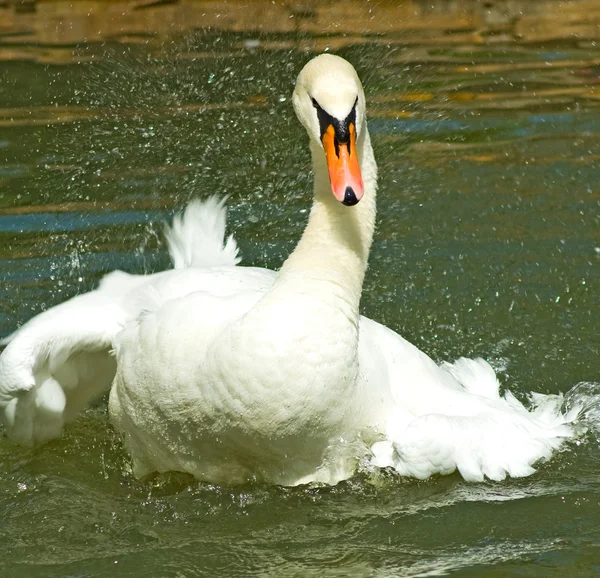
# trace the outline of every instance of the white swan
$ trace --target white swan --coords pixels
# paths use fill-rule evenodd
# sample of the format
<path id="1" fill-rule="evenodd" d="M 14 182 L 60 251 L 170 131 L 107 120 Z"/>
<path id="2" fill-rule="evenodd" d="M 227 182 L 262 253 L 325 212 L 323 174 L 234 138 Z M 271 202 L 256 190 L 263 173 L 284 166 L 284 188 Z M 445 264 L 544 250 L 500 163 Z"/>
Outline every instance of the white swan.
<path id="1" fill-rule="evenodd" d="M 301 241 L 277 274 L 264 269 L 237 267 L 237 248 L 231 237 L 224 246 L 225 208 L 215 199 L 191 204 L 166 235 L 176 269 L 143 277 L 116 272 L 105 277 L 99 288 L 40 314 L 15 333 L 0 358 L 0 414 L 10 437 L 26 445 L 60 436 L 63 426 L 94 396 L 110 387 L 109 416 L 132 457 L 135 474 L 172 470 L 188 472 L 200 479 L 220 483 L 239 483 L 251 480 L 290 485 L 314 481 L 333 483 L 352 475 L 361 459 L 419 478 L 459 471 L 467 481 L 531 475 L 535 461 L 549 457 L 572 433 L 577 409 L 564 416 L 560 411 L 561 396 L 536 396 L 529 411 L 509 393 L 500 398 L 495 373 L 484 360 L 464 360 L 440 366 L 392 330 L 359 315 L 359 303 L 375 221 L 377 172 L 366 124 L 364 92 L 352 65 L 337 56 L 321 55 L 309 62 L 299 74 L 293 97 L 296 114 L 308 132 L 315 176 L 313 207 Z"/>

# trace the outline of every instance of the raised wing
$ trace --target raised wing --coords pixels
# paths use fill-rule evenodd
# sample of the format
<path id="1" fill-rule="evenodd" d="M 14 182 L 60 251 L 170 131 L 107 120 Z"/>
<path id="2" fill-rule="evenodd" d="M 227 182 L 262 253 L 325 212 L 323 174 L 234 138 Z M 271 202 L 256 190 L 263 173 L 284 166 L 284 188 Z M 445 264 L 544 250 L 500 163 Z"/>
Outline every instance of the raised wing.
<path id="1" fill-rule="evenodd" d="M 116 363 L 110 352 L 115 337 L 132 315 L 125 305 L 125 296 L 136 287 L 147 282 L 145 276 L 136 276 L 117 271 L 105 277 L 97 290 L 73 298 L 40 314 L 28 322 L 6 340 L 8 344 L 0 357 L 0 417 L 10 438 L 22 444 L 29 445 L 59 437 L 65 422 L 70 420 L 91 400 L 109 389 L 116 369 Z"/>

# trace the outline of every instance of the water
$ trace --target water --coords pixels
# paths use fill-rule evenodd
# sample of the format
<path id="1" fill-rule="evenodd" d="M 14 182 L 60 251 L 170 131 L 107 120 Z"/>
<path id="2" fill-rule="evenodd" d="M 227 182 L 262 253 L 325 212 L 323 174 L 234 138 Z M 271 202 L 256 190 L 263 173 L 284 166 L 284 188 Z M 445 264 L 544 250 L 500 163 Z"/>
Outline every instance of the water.
<path id="1" fill-rule="evenodd" d="M 598 188 L 600 63 L 597 2 L 474 3 L 429 1 L 388 4 L 350 2 L 298 7 L 263 3 L 215 5 L 193 2 L 133 10 L 130 4 L 81 2 L 72 10 L 62 3 L 42 3 L 32 15 L 0 7 L 5 25 L 0 40 L 0 332 L 5 336 L 37 312 L 91 287 L 110 269 L 151 272 L 167 265 L 161 223 L 191 197 L 229 193 L 230 221 L 246 263 L 277 268 L 296 242 L 306 221 L 311 186 L 306 139 L 291 110 L 290 95 L 297 72 L 314 51 L 329 49 L 354 62 L 368 94 L 370 127 L 381 172 L 378 228 L 363 297 L 363 312 L 402 333 L 437 360 L 483 355 L 499 370 L 501 382 L 522 398 L 531 390 L 554 394 L 584 382 L 598 382 L 599 337 L 597 326 L 600 255 L 600 192 Z M 9 577 L 200 576 L 587 576 L 600 574 L 600 446 L 595 427 L 527 479 L 469 485 L 456 475 L 419 482 L 384 473 L 362 473 L 335 487 L 215 487 L 176 474 L 139 482 L 132 477 L 126 455 L 108 423 L 104 399 L 68 428 L 64 438 L 34 450 L 19 448 L 0 437 L 0 575 Z"/>

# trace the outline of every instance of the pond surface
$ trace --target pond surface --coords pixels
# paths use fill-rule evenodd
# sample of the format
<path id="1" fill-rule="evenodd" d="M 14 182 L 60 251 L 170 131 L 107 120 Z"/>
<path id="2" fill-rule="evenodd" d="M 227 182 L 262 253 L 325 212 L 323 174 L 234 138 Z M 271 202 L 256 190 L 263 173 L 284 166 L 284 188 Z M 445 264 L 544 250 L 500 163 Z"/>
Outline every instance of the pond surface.
<path id="1" fill-rule="evenodd" d="M 522 399 L 531 391 L 554 393 L 595 388 L 599 380 L 600 208 L 600 6 L 598 2 L 428 2 L 241 3 L 197 2 L 159 5 L 44 2 L 28 14 L 0 7 L 0 336 L 7 335 L 37 312 L 93 287 L 106 271 L 152 272 L 168 266 L 161 224 L 190 198 L 229 194 L 230 228 L 238 240 L 245 264 L 278 268 L 300 237 L 310 204 L 311 174 L 305 135 L 293 116 L 290 98 L 296 74 L 313 53 L 328 49 L 352 61 L 364 82 L 369 106 L 369 124 L 380 169 L 379 220 L 363 297 L 363 312 L 406 336 L 437 361 L 483 355 L 498 369 L 501 382 Z M 216 487 L 175 475 L 139 482 L 131 476 L 127 455 L 108 423 L 105 399 L 67 428 L 65 438 L 30 451 L 0 438 L 0 575 L 36 577 L 158 576 L 272 576 L 586 576 L 600 574 L 600 445 L 592 414 L 589 432 L 526 479 L 467 484 L 457 475 L 416 482 L 383 472 L 364 472 L 335 487 Z"/>

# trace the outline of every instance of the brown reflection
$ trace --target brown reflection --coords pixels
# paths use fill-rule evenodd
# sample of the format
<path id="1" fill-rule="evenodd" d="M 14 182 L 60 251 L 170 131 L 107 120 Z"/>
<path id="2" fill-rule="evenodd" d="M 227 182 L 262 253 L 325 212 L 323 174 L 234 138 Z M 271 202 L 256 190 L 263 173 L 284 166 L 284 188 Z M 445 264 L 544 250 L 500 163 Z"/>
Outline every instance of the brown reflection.
<path id="1" fill-rule="evenodd" d="M 149 43 L 152 52 L 160 53 L 169 37 L 192 30 L 250 32 L 217 52 L 202 44 L 184 48 L 174 57 L 180 60 L 205 59 L 232 59 L 253 51 L 289 49 L 308 52 L 366 43 L 394 47 L 378 65 L 376 81 L 368 85 L 370 118 L 391 120 L 448 118 L 455 112 L 472 117 L 500 114 L 512 119 L 521 111 L 590 109 L 600 105 L 600 58 L 595 44 L 600 35 L 600 0 L 559 1 L 555 0 L 403 0 L 330 0 L 326 2 L 311 0 L 211 0 L 75 1 L 47 1 L 35 3 L 35 11 L 16 11 L 14 3 L 0 3 L 0 60 L 31 61 L 58 64 L 101 58 L 102 48 L 94 55 L 94 42 Z M 538 137 L 535 133 L 510 137 L 491 135 L 489 141 L 475 135 L 472 142 L 449 141 L 431 132 L 420 142 L 407 142 L 402 154 L 418 158 L 421 165 L 445 163 L 445 157 L 477 163 L 516 164 L 523 152 L 512 144 L 527 140 L 532 147 Z M 40 126 L 138 116 L 141 108 L 115 108 L 64 106 L 25 106 L 20 99 L 18 108 L 0 108 L 0 127 Z M 153 116 L 165 119 L 202 111 L 273 106 L 268 98 L 257 94 L 242 102 L 151 107 Z M 37 198 L 34 206 L 0 206 L 0 215 L 41 212 L 92 211 L 109 206 L 114 209 L 131 207 L 131 200 L 96 203 L 40 204 Z M 597 162 L 596 134 L 572 134 L 581 142 L 578 153 L 570 153 L 569 161 L 581 165 Z M 538 164 L 564 161 L 563 153 L 545 151 L 534 160 Z M 143 175 L 187 170 L 173 163 L 166 168 L 140 167 Z M 167 198 L 152 197 L 138 208 L 163 208 L 173 203 Z M 406 141 L 406 134 L 400 130 L 378 136 L 380 143 Z M 76 168 L 57 161 L 48 163 L 48 171 L 72 171 Z M 103 169 L 103 177 L 118 179 L 121 173 Z M 13 185 L 10 176 L 0 178 L 5 191 Z M 379 165 L 393 164 L 397 156 L 382 157 Z M 136 171 L 130 167 L 125 170 L 130 177 Z"/>
<path id="2" fill-rule="evenodd" d="M 267 33 L 304 32 L 318 37 L 303 41 L 309 49 L 338 48 L 342 45 L 364 41 L 365 35 L 386 34 L 386 40 L 406 44 L 490 44 L 509 41 L 528 43 L 562 40 L 587 41 L 600 39 L 600 0 L 583 0 L 568 2 L 553 0 L 489 0 L 485 2 L 474 0 L 416 0 L 396 1 L 352 0 L 321 2 L 314 0 L 291 0 L 286 2 L 266 0 L 192 0 L 177 2 L 172 0 L 106 1 L 83 0 L 75 2 L 58 0 L 29 3 L 36 11 L 16 10 L 23 2 L 0 4 L 0 59 L 22 59 L 33 58 L 49 62 L 61 62 L 81 58 L 71 50 L 74 44 L 109 41 L 130 42 L 149 42 L 192 29 L 214 29 L 226 31 Z"/>
<path id="3" fill-rule="evenodd" d="M 14 108 L 0 109 L 0 127 L 7 126 L 28 126 L 58 124 L 63 124 L 83 120 L 106 119 L 117 114 L 121 118 L 134 117 L 139 115 L 139 110 L 127 108 L 112 109 L 94 108 L 88 108 L 73 106 L 42 106 L 33 108 Z M 267 102 L 262 102 L 257 98 L 253 98 L 247 102 L 219 103 L 208 103 L 200 105 L 180 105 L 172 107 L 154 107 L 153 112 L 165 117 L 184 114 L 205 112 L 211 110 L 226 110 L 255 108 L 267 106 Z"/>
<path id="4" fill-rule="evenodd" d="M 0 207 L 0 216 L 40 213 L 88 212 L 108 209 L 116 211 L 123 210 L 131 210 L 132 206 L 137 210 L 161 210 L 178 205 L 177 201 L 168 196 L 163 198 L 157 197 L 150 199 L 138 199 L 133 202 L 131 200 L 121 201 L 118 199 L 103 202 L 97 201 L 83 201 L 54 204 L 35 205 L 4 207 Z"/>

